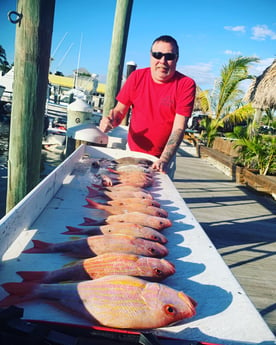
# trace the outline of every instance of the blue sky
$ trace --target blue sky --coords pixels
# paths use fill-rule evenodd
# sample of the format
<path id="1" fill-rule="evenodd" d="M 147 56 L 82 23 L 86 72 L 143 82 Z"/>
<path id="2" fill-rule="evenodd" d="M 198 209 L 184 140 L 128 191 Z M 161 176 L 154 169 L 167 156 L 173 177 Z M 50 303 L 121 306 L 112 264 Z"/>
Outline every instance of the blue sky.
<path id="1" fill-rule="evenodd" d="M 180 53 L 177 69 L 193 78 L 202 89 L 211 88 L 223 65 L 227 64 L 230 59 L 239 56 L 254 56 L 260 58 L 260 63 L 252 65 L 250 72 L 258 76 L 276 57 L 276 0 L 198 0 L 194 1 L 172 0 L 134 0 L 132 11 L 125 62 L 135 61 L 138 69 L 149 65 L 149 51 L 152 41 L 157 37 L 163 34 L 173 35 L 179 43 Z M 60 71 L 69 76 L 78 66 L 85 68 L 91 73 L 98 73 L 100 81 L 105 82 L 107 72 L 116 4 L 116 0 L 56 0 L 54 24 L 52 40 L 52 55 L 54 59 L 51 66 L 51 72 Z M 7 11 L 16 10 L 16 0 L 0 0 L 0 43 L 6 51 L 8 61 L 12 64 L 14 56 L 15 25 L 10 23 L 7 19 Z"/>

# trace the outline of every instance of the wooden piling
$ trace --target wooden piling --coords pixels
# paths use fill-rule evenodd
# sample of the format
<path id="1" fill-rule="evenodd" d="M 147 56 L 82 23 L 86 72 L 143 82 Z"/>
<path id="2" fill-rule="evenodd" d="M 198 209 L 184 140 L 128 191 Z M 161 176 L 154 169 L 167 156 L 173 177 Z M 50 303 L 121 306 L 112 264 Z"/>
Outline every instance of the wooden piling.
<path id="1" fill-rule="evenodd" d="M 21 19 L 16 25 L 15 55 L 14 68 L 13 98 L 11 120 L 8 165 L 8 178 L 6 212 L 12 208 L 30 191 L 39 183 L 43 127 L 45 111 L 45 106 L 47 91 L 50 56 L 55 0 L 18 0 L 17 11 L 21 15 Z"/>
<path id="2" fill-rule="evenodd" d="M 117 0 L 116 7 L 113 29 L 112 41 L 111 46 L 110 56 L 108 70 L 103 111 L 103 116 L 107 116 L 110 109 L 114 107 L 115 103 L 115 98 L 121 86 L 126 47 L 130 21 L 133 0 Z"/>

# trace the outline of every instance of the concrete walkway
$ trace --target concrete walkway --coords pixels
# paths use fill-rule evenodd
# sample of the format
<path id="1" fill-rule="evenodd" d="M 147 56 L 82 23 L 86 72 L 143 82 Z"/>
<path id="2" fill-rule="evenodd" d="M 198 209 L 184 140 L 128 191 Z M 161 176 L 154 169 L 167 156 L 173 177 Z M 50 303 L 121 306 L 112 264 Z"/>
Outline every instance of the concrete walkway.
<path id="1" fill-rule="evenodd" d="M 270 196 L 258 193 L 243 186 L 238 185 L 207 161 L 196 156 L 196 148 L 187 143 L 182 143 L 177 155 L 177 169 L 174 180 L 174 184 L 194 215 L 218 250 L 226 263 L 270 328 L 276 335 L 276 223 L 276 201 Z"/>

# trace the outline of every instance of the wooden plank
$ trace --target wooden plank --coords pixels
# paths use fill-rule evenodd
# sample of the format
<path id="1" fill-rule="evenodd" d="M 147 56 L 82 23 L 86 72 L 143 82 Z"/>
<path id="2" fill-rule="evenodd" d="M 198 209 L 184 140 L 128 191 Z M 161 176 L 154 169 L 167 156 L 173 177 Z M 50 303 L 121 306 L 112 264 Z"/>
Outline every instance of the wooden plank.
<path id="1" fill-rule="evenodd" d="M 276 310 L 275 301 L 276 297 L 275 252 L 275 202 L 267 196 L 256 193 L 249 189 L 238 185 L 204 159 L 195 158 L 195 149 L 185 146 L 177 158 L 177 171 L 175 177 L 175 184 L 178 190 L 218 250 L 222 257 L 250 298 L 272 331 L 276 334 Z"/>

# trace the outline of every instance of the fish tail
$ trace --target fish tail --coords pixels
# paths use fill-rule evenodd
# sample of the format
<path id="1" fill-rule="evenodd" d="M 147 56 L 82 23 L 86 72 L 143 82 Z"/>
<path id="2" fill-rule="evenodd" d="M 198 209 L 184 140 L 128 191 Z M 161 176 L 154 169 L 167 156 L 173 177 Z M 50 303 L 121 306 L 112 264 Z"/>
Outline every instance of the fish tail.
<path id="1" fill-rule="evenodd" d="M 37 240 L 32 240 L 34 247 L 23 251 L 23 253 L 46 253 L 50 252 L 49 247 L 50 249 L 51 243 L 41 241 Z"/>
<path id="2" fill-rule="evenodd" d="M 100 185 L 95 184 L 91 184 L 91 186 L 94 188 L 92 188 L 88 186 L 88 188 L 87 186 L 88 190 L 93 189 L 94 191 L 96 187 L 97 188 L 96 192 L 98 190 L 99 191 L 103 191 L 107 189 L 107 187 Z"/>
<path id="3" fill-rule="evenodd" d="M 102 225 L 103 223 L 103 221 L 99 221 L 91 218 L 85 217 L 84 218 L 84 222 L 78 225 L 86 226 L 95 225 Z"/>
<path id="4" fill-rule="evenodd" d="M 18 304 L 27 300 L 29 300 L 33 298 L 34 297 L 32 293 L 34 289 L 39 285 L 35 283 L 27 283 L 23 282 L 19 283 L 15 283 L 11 282 L 13 283 L 8 283 L 2 284 L 2 286 L 10 295 L 0 301 L 0 307 L 7 307 L 9 306 Z"/>
<path id="5" fill-rule="evenodd" d="M 86 207 L 98 209 L 104 209 L 106 208 L 105 205 L 101 205 L 101 204 L 96 202 L 89 198 L 86 198 L 87 203 L 88 203 Z"/>
<path id="6" fill-rule="evenodd" d="M 91 208 L 89 209 L 93 208 L 88 202 L 87 204 L 83 205 L 83 207 L 87 208 Z"/>
<path id="7" fill-rule="evenodd" d="M 117 170 L 110 168 L 106 169 L 110 172 L 118 175 L 119 174 Z"/>
<path id="8" fill-rule="evenodd" d="M 93 225 L 88 228 L 81 228 L 69 226 L 67 226 L 65 227 L 69 230 L 61 233 L 63 234 L 70 235 L 93 235 L 102 234 L 101 230 L 99 225 L 93 226 Z"/>
<path id="9" fill-rule="evenodd" d="M 17 271 L 19 272 L 15 272 L 22 278 L 24 282 L 29 281 L 42 282 L 45 277 L 45 276 L 47 272 L 43 271 Z"/>
<path id="10" fill-rule="evenodd" d="M 81 228 L 74 227 L 70 226 L 66 226 L 66 227 L 68 230 L 64 232 L 61 233 L 64 234 L 69 234 L 71 235 L 76 234 L 80 234 L 82 230 Z"/>
<path id="11" fill-rule="evenodd" d="M 88 192 L 88 196 L 86 196 L 90 198 L 93 197 L 100 196 L 104 196 L 104 194 L 98 190 L 95 189 L 88 186 L 87 185 Z"/>

